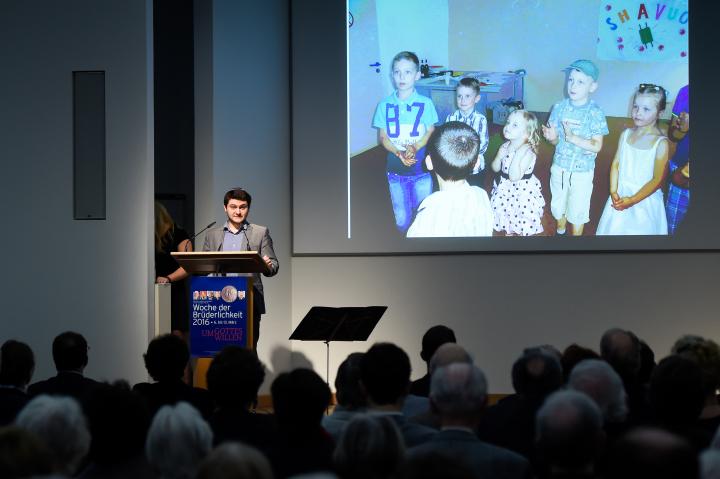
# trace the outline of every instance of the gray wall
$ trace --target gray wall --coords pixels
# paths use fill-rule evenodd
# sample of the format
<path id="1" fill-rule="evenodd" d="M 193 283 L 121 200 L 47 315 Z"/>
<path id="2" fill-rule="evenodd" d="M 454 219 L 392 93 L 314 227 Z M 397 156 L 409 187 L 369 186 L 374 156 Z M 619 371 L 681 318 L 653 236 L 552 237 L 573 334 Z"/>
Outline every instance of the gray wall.
<path id="1" fill-rule="evenodd" d="M 0 305 L 2 311 L 0 341 L 13 338 L 27 342 L 35 351 L 37 364 L 35 380 L 55 374 L 49 350 L 54 336 L 66 329 L 77 330 L 86 336 L 91 346 L 88 374 L 98 378 L 138 381 L 147 378 L 141 356 L 148 342 L 152 263 L 152 203 L 153 187 L 151 66 L 151 9 L 145 0 L 76 0 L 72 2 L 7 0 L 0 3 L 0 45 L 3 68 L 0 78 L 0 160 L 3 168 L 0 178 L 0 201 L 5 229 L 1 248 L 4 253 Z M 107 220 L 98 221 L 73 221 L 73 211 L 72 70 L 106 70 L 107 158 Z"/>

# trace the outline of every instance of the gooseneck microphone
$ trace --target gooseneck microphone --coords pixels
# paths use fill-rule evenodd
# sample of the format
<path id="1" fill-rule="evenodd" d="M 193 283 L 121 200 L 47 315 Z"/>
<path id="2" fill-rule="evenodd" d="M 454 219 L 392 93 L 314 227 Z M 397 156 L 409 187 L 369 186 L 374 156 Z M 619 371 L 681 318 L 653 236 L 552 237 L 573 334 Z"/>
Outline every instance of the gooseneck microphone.
<path id="1" fill-rule="evenodd" d="M 197 236 L 201 234 L 205 231 L 212 227 L 216 224 L 216 221 L 213 221 L 204 228 L 190 237 L 184 249 L 184 252 L 187 252 L 188 247 Z"/>

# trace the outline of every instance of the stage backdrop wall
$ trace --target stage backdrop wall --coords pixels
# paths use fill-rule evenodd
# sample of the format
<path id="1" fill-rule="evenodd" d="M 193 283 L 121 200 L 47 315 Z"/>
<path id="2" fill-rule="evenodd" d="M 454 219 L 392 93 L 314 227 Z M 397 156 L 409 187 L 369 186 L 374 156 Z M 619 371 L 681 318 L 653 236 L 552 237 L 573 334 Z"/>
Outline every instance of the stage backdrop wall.
<path id="1" fill-rule="evenodd" d="M 100 379 L 126 379 L 132 382 L 148 379 L 141 358 L 148 342 L 153 253 L 152 56 L 152 1 L 77 0 L 72 2 L 7 0 L 0 5 L 0 47 L 3 73 L 0 77 L 0 156 L 3 170 L 0 179 L 0 202 L 3 213 L 1 323 L 0 342 L 12 338 L 27 342 L 35 351 L 37 366 L 34 379 L 42 379 L 55 374 L 51 356 L 51 341 L 60 332 L 73 329 L 85 335 L 91 347 L 88 375 Z M 106 183 L 107 215 L 105 220 L 73 220 L 73 70 L 102 70 L 106 72 Z"/>

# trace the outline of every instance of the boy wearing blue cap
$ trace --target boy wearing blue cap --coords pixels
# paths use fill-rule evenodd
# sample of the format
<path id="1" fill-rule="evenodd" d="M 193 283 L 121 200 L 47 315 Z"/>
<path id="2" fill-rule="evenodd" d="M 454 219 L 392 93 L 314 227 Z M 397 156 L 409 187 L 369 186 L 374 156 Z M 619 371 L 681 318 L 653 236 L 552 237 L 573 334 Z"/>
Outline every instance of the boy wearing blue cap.
<path id="1" fill-rule="evenodd" d="M 574 62 L 564 70 L 568 72 L 567 85 L 567 97 L 553 106 L 547 125 L 542 127 L 544 137 L 556 147 L 550 177 L 551 211 L 557 222 L 557 235 L 565 234 L 567 221 L 571 226 L 571 235 L 582 236 L 584 226 L 589 220 L 589 211 L 593 185 L 595 159 L 603 144 L 603 137 L 609 133 L 605 116 L 600 107 L 589 97 L 598 87 L 599 68 L 591 61 L 582 59 Z"/>

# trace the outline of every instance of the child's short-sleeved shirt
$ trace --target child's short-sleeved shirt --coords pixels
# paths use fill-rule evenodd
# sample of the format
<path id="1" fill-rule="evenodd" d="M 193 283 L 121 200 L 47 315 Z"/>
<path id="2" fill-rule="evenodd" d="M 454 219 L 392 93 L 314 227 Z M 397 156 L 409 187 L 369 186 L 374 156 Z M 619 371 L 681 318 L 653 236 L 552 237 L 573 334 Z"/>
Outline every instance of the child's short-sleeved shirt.
<path id="1" fill-rule="evenodd" d="M 378 104 L 373 120 L 373 127 L 385 130 L 386 135 L 399 150 L 404 151 L 407 145 L 413 144 L 420 140 L 426 133 L 429 126 L 434 126 L 438 121 L 438 116 L 432 100 L 414 91 L 406 100 L 400 100 L 395 91 Z M 423 173 L 421 157 L 411 168 L 403 165 L 399 158 L 394 155 L 388 155 L 387 171 L 402 175 L 414 175 Z"/>
<path id="2" fill-rule="evenodd" d="M 564 99 L 553 106 L 548 123 L 556 128 L 559 140 L 554 153 L 553 163 L 569 171 L 592 171 L 595 165 L 596 153 L 579 147 L 566 141 L 562 122 L 566 120 L 579 123 L 573 129 L 573 133 L 588 140 L 597 135 L 607 135 L 609 131 L 605 115 L 601 108 L 592 100 L 581 106 L 573 106 L 569 99 Z"/>
<path id="3" fill-rule="evenodd" d="M 476 174 L 485 169 L 485 165 L 484 154 L 487 149 L 489 141 L 489 136 L 486 117 L 474 109 L 469 116 L 464 116 L 461 110 L 458 109 L 446 118 L 446 123 L 452 121 L 459 121 L 465 123 L 476 131 L 480 138 L 479 156 L 481 157 L 481 161 L 475 166 L 472 173 Z"/>

